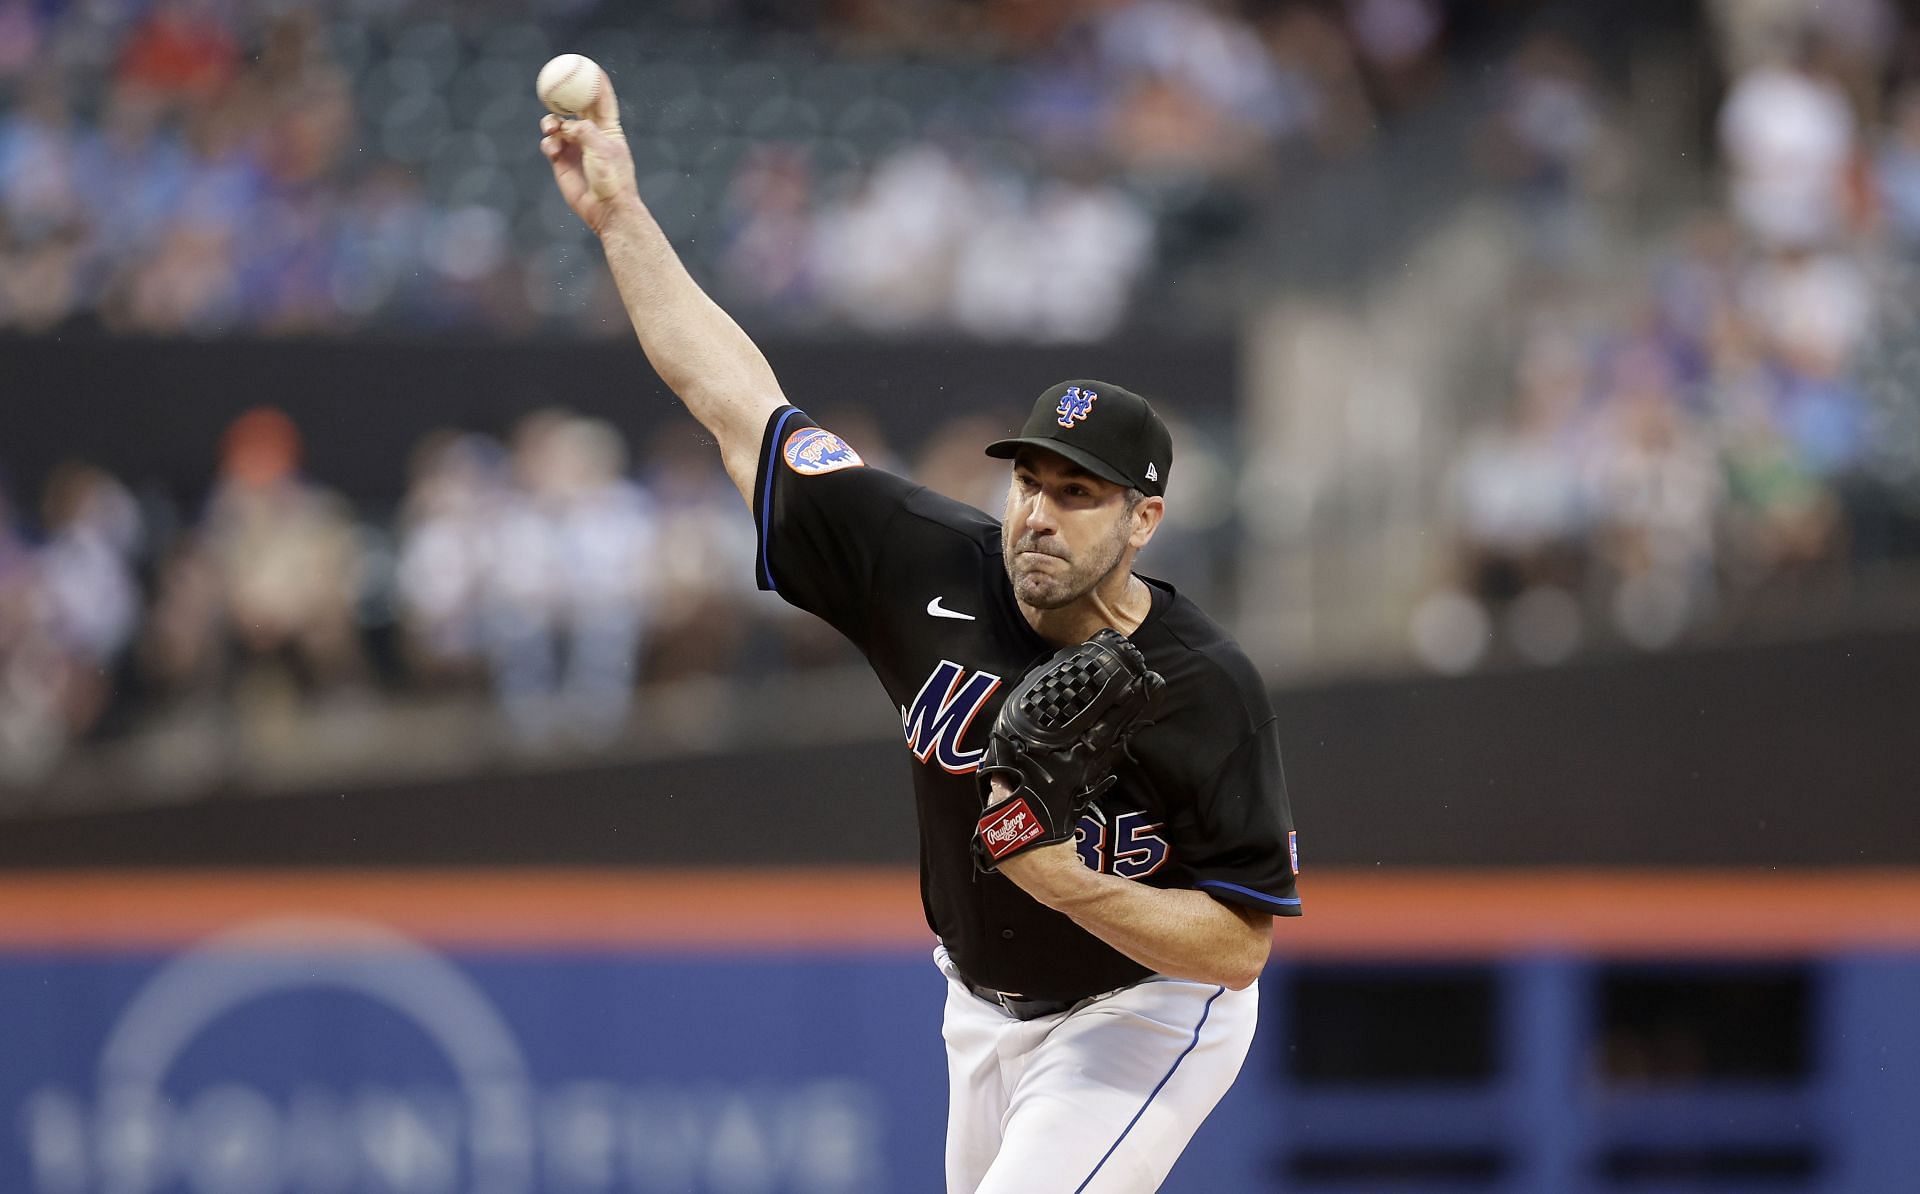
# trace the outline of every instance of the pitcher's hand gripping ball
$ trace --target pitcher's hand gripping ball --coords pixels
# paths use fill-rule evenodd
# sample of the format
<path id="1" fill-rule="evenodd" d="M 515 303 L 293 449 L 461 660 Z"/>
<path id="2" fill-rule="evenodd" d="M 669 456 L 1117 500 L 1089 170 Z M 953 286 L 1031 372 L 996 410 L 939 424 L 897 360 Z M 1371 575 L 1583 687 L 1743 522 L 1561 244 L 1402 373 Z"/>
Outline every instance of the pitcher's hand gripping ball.
<path id="1" fill-rule="evenodd" d="M 541 68 L 536 81 L 536 93 L 549 110 L 564 117 L 586 117 L 593 114 L 594 105 L 606 87 L 606 77 L 601 67 L 591 59 L 579 54 L 562 54 L 552 59 Z"/>
<path id="2" fill-rule="evenodd" d="M 994 801 L 993 776 L 1002 776 L 1013 794 L 987 806 L 978 820 L 972 844 L 977 867 L 991 873 L 1004 860 L 1022 852 L 1071 838 L 1080 814 L 1116 781 L 1112 769 L 1128 738 L 1144 725 L 1165 684 L 1130 640 L 1112 629 L 1102 629 L 1087 642 L 1061 649 L 1051 659 L 1030 671 L 1008 695 L 993 725 L 978 772 L 985 800 Z"/>

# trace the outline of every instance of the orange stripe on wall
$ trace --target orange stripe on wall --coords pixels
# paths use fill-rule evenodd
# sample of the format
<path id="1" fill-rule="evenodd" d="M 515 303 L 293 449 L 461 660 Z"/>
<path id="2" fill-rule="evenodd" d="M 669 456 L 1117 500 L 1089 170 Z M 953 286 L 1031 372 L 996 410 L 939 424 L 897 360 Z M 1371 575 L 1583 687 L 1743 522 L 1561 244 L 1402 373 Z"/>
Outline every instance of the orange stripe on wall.
<path id="1" fill-rule="evenodd" d="M 912 870 L 644 870 L 56 872 L 0 875 L 0 948 L 167 948 L 261 918 L 340 918 L 376 922 L 437 946 L 470 949 L 918 949 L 930 946 Z M 1318 871 L 1302 878 L 1306 917 L 1275 922 L 1277 957 L 1449 957 L 1546 950 L 1731 956 L 1871 949 L 1920 950 L 1920 871 L 1399 871 Z"/>
<path id="2" fill-rule="evenodd" d="M 739 870 L 515 871 L 338 871 L 83 873 L 0 877 L 0 946 L 172 946 L 242 922 L 264 918 L 345 918 L 378 922 L 429 943 L 454 947 L 514 948 L 747 947 L 885 947 L 931 939 L 921 917 L 916 877 L 906 870 L 762 871 Z"/>

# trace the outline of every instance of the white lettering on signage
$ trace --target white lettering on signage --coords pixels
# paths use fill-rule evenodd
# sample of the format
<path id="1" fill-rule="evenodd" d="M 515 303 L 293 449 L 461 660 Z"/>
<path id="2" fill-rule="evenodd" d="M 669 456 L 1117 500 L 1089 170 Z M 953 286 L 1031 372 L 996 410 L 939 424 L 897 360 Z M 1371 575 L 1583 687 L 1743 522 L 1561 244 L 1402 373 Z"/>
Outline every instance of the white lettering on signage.
<path id="1" fill-rule="evenodd" d="M 33 1194 L 534 1194 L 664 1194 L 668 1191 L 724 1191 L 728 1194 L 877 1194 L 890 1188 L 883 1160 L 885 1111 L 879 1094 L 867 1083 L 840 1078 L 740 1084 L 574 1081 L 543 1089 L 531 1084 L 518 1045 L 482 991 L 433 951 L 375 926 L 329 922 L 324 925 L 262 925 L 216 939 L 169 962 L 129 1003 L 103 1049 L 99 1086 L 94 1093 L 43 1085 L 12 1111 L 29 1160 Z M 404 1017 L 439 1048 L 451 1077 L 400 1088 L 372 1082 L 341 1089 L 307 1083 L 277 1090 L 236 1073 L 176 1095 L 167 1076 L 182 1052 L 227 1014 L 260 997 L 309 988 L 345 990 Z M 317 931 L 327 944 L 312 949 L 287 946 Z"/>

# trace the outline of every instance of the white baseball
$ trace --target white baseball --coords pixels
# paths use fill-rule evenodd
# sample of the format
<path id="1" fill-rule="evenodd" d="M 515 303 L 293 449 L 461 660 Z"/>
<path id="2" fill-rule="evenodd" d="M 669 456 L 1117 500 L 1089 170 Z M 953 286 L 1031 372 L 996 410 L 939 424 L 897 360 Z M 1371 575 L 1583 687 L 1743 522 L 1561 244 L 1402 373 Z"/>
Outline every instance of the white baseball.
<path id="1" fill-rule="evenodd" d="M 601 92 L 605 82 L 605 75 L 600 66 L 587 57 L 577 54 L 562 54 L 550 60 L 541 68 L 536 81 L 536 94 L 551 112 L 564 116 L 581 116 L 586 114 Z"/>

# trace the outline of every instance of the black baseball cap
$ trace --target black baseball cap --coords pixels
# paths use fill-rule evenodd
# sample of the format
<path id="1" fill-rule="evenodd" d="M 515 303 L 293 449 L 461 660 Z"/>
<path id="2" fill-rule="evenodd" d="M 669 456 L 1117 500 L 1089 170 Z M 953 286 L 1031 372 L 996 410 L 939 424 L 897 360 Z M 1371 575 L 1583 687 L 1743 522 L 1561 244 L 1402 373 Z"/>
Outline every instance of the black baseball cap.
<path id="1" fill-rule="evenodd" d="M 1155 496 L 1164 495 L 1171 462 L 1171 438 L 1168 429 L 1144 398 L 1122 387 L 1094 380 L 1082 379 L 1059 383 L 1042 393 L 1017 437 L 995 441 L 985 448 L 987 456 L 1011 460 L 1023 445 L 1051 450 L 1102 479 Z"/>

